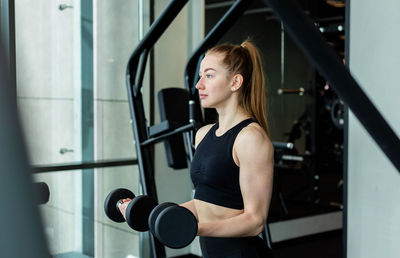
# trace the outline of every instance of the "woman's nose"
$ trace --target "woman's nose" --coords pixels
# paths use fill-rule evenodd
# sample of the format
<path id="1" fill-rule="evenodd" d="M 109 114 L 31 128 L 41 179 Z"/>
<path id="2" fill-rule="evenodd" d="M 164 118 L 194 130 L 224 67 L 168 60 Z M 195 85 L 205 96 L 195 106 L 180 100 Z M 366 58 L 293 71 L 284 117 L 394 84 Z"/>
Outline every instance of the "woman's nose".
<path id="1" fill-rule="evenodd" d="M 199 90 L 204 88 L 204 86 L 202 82 L 202 79 L 200 78 L 197 83 L 196 85 L 196 89 L 198 89 Z"/>

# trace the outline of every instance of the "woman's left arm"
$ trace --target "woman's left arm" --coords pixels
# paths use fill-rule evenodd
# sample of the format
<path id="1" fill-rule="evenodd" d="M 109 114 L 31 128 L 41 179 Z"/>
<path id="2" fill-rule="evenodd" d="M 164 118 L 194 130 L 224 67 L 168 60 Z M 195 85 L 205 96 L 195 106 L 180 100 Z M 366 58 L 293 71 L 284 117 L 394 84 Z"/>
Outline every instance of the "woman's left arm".
<path id="1" fill-rule="evenodd" d="M 235 141 L 234 152 L 236 159 L 240 166 L 240 176 L 239 180 L 244 203 L 244 212 L 237 216 L 217 222 L 211 222 L 199 223 L 199 228 L 198 235 L 202 236 L 223 237 L 234 237 L 255 236 L 261 233 L 264 228 L 267 217 L 272 193 L 273 181 L 273 155 L 274 151 L 271 141 L 262 129 L 257 126 L 248 126 L 242 130 Z"/>

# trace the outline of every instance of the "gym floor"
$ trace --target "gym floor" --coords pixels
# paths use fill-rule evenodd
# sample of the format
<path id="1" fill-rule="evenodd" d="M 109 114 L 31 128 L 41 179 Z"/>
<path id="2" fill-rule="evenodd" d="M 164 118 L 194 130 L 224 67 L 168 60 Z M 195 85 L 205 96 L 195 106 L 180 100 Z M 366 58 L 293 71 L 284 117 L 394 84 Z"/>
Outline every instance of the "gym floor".
<path id="1" fill-rule="evenodd" d="M 311 258 L 338 258 L 342 257 L 342 230 L 337 230 L 300 238 L 292 240 L 284 241 L 277 243 L 273 244 L 273 252 L 274 258 L 292 258 L 296 257 L 300 258 L 304 257 Z"/>
<path id="2" fill-rule="evenodd" d="M 289 196 L 289 193 L 296 192 L 296 200 L 286 200 L 288 212 L 288 216 L 285 218 L 279 216 L 280 207 L 276 200 L 273 201 L 269 218 L 270 222 L 278 221 L 285 219 L 294 219 L 332 212 L 341 211 L 338 207 L 329 203 L 342 203 L 341 189 L 335 189 L 340 178 L 338 174 L 332 173 L 324 173 L 320 175 L 320 181 L 321 191 L 318 192 L 318 199 L 320 200 L 317 204 L 309 199 L 314 194 L 308 189 L 302 192 L 297 191 L 296 187 L 302 184 L 302 180 L 299 176 L 293 175 L 282 175 L 282 177 L 288 185 L 294 187 L 293 189 L 282 189 L 285 196 Z M 273 244 L 273 252 L 274 258 L 300 258 L 304 257 L 311 258 L 339 258 L 343 256 L 343 251 L 342 236 L 343 230 L 336 230 L 307 236 L 280 242 Z M 307 185 L 306 179 L 303 185 Z"/>

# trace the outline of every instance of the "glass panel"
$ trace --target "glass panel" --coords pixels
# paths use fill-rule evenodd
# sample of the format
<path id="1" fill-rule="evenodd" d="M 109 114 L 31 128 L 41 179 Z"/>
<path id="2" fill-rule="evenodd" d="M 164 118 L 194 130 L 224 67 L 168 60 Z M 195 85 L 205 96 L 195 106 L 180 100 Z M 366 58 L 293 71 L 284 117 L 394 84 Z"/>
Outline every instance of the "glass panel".
<path id="1" fill-rule="evenodd" d="M 15 3 L 16 37 L 17 99 L 32 165 L 37 166 L 96 160 L 134 158 L 135 154 L 125 83 L 126 64 L 138 41 L 139 27 L 138 1 L 83 1 L 77 0 L 61 1 L 42 1 L 38 4 L 28 0 L 22 0 Z"/>
<path id="2" fill-rule="evenodd" d="M 138 1 L 83 1 L 77 0 L 33 2 L 25 0 L 15 2 L 16 30 L 17 100 L 32 166 L 36 167 L 115 159 L 131 159 L 136 157 L 125 84 L 125 72 L 128 59 L 138 42 L 139 26 Z M 123 167 L 34 174 L 35 181 L 48 183 L 50 190 L 50 201 L 40 207 L 44 222 L 46 235 L 51 253 L 56 257 L 139 257 L 139 235 L 124 224 L 118 224 L 105 217 L 103 206 L 106 195 L 113 189 L 124 187 L 138 193 L 138 173 L 136 165 Z"/>
<path id="3" fill-rule="evenodd" d="M 31 160 L 33 164 L 59 163 L 77 160 L 80 156 L 80 58 L 80 7 L 75 5 L 63 10 L 59 9 L 59 1 L 42 1 L 37 3 L 27 0 L 15 1 L 16 68 L 18 104 L 29 150 Z"/>
<path id="4" fill-rule="evenodd" d="M 95 175 L 95 194 L 96 198 L 95 205 L 95 257 L 115 257 L 128 258 L 139 257 L 139 233 L 133 230 L 125 223 L 116 223 L 107 218 L 104 211 L 104 201 L 107 195 L 113 190 L 119 188 L 125 188 L 131 190 L 135 195 L 139 195 L 139 171 L 137 166 L 126 166 L 128 167 L 110 168 L 106 168 L 98 170 Z"/>
<path id="5" fill-rule="evenodd" d="M 85 173 L 93 173 L 92 170 L 59 172 L 55 173 L 44 173 L 34 175 L 34 182 L 44 182 L 48 185 L 50 193 L 50 198 L 48 203 L 39 206 L 43 221 L 45 234 L 47 238 L 49 248 L 52 255 L 57 258 L 66 257 L 93 257 L 93 254 L 88 253 L 85 249 L 84 244 L 87 239 L 94 238 L 94 257 L 114 258 L 139 257 L 139 233 L 129 228 L 126 223 L 116 223 L 107 218 L 104 212 L 104 201 L 109 192 L 117 188 L 127 188 L 137 195 L 139 191 L 138 175 L 139 175 L 137 166 L 126 166 L 122 167 L 98 169 L 94 170 L 94 187 L 83 184 L 82 177 Z M 84 200 L 86 195 L 95 196 L 92 205 L 87 205 Z M 88 232 L 83 229 L 83 224 L 92 224 L 95 232 Z M 84 216 L 90 212 L 94 216 Z M 92 211 L 87 210 L 93 207 Z M 91 192 L 86 191 L 89 188 Z"/>
<path id="6" fill-rule="evenodd" d="M 94 56 L 95 64 L 94 69 L 95 87 L 94 91 L 95 139 L 95 159 L 112 159 L 131 158 L 136 156 L 133 143 L 133 135 L 130 123 L 130 118 L 125 79 L 126 66 L 131 55 L 139 40 L 139 20 L 138 1 L 104 1 L 94 1 L 93 5 L 94 33 Z"/>

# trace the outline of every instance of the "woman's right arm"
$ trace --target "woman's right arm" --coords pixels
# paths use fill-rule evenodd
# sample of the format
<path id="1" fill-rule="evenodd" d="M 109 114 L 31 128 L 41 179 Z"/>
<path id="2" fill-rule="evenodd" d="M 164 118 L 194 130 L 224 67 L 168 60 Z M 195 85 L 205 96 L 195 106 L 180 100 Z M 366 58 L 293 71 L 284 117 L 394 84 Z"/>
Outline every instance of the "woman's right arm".
<path id="1" fill-rule="evenodd" d="M 182 206 L 188 209 L 193 213 L 197 220 L 198 221 L 197 211 L 195 205 L 194 200 L 190 200 L 190 201 L 180 204 L 180 206 Z"/>

